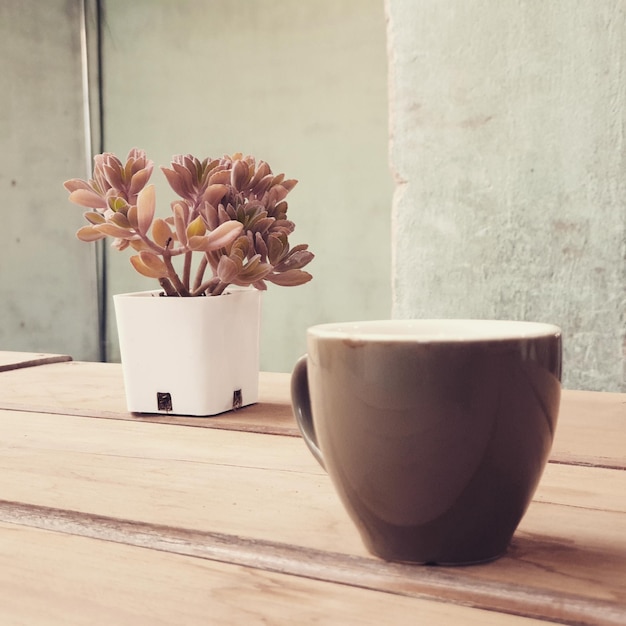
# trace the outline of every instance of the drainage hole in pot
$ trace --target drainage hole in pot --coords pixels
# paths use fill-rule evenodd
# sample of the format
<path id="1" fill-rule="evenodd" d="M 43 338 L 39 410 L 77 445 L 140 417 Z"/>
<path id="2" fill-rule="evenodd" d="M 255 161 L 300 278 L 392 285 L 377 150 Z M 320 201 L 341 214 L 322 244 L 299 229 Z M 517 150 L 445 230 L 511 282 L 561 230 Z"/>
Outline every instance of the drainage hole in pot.
<path id="1" fill-rule="evenodd" d="M 172 402 L 170 393 L 166 392 L 157 392 L 157 403 L 158 411 L 165 411 L 167 412 L 172 411 Z"/>
<path id="2" fill-rule="evenodd" d="M 233 396 L 233 401 L 232 408 L 235 410 L 241 408 L 243 404 L 242 393 L 241 389 L 239 389 L 234 391 Z"/>

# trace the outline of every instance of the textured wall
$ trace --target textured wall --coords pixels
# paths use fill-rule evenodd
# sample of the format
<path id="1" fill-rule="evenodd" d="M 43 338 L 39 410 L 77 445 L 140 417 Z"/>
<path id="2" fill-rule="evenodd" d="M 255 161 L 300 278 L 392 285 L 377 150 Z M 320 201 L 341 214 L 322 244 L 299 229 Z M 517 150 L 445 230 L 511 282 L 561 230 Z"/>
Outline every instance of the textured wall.
<path id="1" fill-rule="evenodd" d="M 429 316 L 518 318 L 549 321 L 563 326 L 565 347 L 564 378 L 566 387 L 625 391 L 626 223 L 626 190 L 624 132 L 626 104 L 625 48 L 626 36 L 626 3 L 613 0 L 419 0 L 387 0 L 390 64 L 391 158 L 396 184 L 393 215 L 393 315 L 398 317 Z"/>
<path id="2" fill-rule="evenodd" d="M 382 0 L 231 0 L 225 1 L 105 0 L 104 81 L 105 149 L 125 154 L 133 146 L 145 148 L 156 163 L 167 164 L 173 154 L 190 152 L 199 156 L 217 156 L 238 151 L 255 154 L 300 183 L 290 195 L 290 215 L 297 225 L 292 242 L 308 242 L 317 257 L 309 267 L 315 278 L 310 284 L 293 289 L 270 286 L 264 297 L 261 356 L 263 369 L 287 371 L 305 350 L 305 328 L 313 323 L 391 316 L 390 235 L 392 184 L 387 158 L 387 70 L 384 12 Z M 126 253 L 109 255 L 109 294 L 153 288 L 153 282 L 132 273 Z M 161 213 L 168 211 L 173 194 L 162 181 L 161 173 L 154 173 Z M 111 323 L 110 358 L 117 359 L 117 339 Z"/>
<path id="3" fill-rule="evenodd" d="M 68 178 L 84 175 L 86 171 L 80 45 L 80 0 L 1 0 L 0 8 L 0 209 L 3 236 L 0 248 L 0 350 L 47 351 L 68 353 L 79 359 L 97 359 L 97 308 L 93 249 L 75 239 L 74 232 L 82 222 L 81 211 L 72 209 L 61 183 Z"/>

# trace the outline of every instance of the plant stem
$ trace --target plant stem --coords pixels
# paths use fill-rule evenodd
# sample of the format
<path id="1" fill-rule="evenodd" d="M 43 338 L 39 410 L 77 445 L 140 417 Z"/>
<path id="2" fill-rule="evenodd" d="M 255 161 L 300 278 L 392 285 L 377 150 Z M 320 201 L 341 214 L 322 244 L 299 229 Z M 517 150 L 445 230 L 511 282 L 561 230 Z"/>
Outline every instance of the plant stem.
<path id="1" fill-rule="evenodd" d="M 188 290 L 190 285 L 190 280 L 192 257 L 192 251 L 187 251 L 184 258 L 183 277 L 182 282 Z"/>
<path id="2" fill-rule="evenodd" d="M 180 279 L 176 271 L 171 262 L 171 256 L 168 254 L 163 254 L 163 260 L 167 268 L 168 272 L 168 278 L 172 283 L 179 296 L 184 297 L 188 297 L 191 295 L 189 291 Z"/>
<path id="3" fill-rule="evenodd" d="M 193 290 L 192 296 L 197 296 L 203 293 L 207 292 L 207 295 L 220 295 L 223 291 L 227 284 L 223 283 L 216 277 L 212 277 Z M 219 289 L 218 293 L 215 292 Z"/>
<path id="4" fill-rule="evenodd" d="M 193 286 L 193 292 L 195 293 L 201 285 L 202 281 L 206 268 L 208 264 L 208 258 L 206 254 L 201 257 L 196 273 Z"/>
<path id="5" fill-rule="evenodd" d="M 163 277 L 159 279 L 159 283 L 165 292 L 167 296 L 179 296 L 168 278 Z"/>

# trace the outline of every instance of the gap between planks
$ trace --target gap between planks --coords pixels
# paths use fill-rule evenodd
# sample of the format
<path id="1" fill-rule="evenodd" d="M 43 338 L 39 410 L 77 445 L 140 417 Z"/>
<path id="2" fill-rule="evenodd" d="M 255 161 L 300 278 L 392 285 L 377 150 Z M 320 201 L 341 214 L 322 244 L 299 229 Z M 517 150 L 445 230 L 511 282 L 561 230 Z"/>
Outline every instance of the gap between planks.
<path id="1" fill-rule="evenodd" d="M 228 413 L 228 419 L 220 419 L 220 416 L 206 417 L 196 417 L 172 416 L 156 414 L 137 414 L 125 413 L 103 410 L 81 409 L 64 407 L 60 409 L 56 407 L 10 403 L 1 403 L 0 410 L 57 415 L 61 414 L 65 416 L 129 421 L 139 423 L 148 423 L 165 424 L 188 427 L 247 432 L 262 434 L 299 437 L 300 433 L 296 426 L 285 426 L 267 423 L 237 421 L 236 413 Z M 251 406 L 263 406 L 265 411 L 274 411 L 274 405 L 266 403 Z M 280 405 L 275 405 L 280 408 L 285 408 Z M 245 406 L 241 411 L 247 411 Z"/>
<path id="2" fill-rule="evenodd" d="M 626 623 L 626 607 L 613 602 L 587 598 L 561 592 L 546 592 L 538 588 L 472 579 L 464 576 L 464 567 L 448 568 L 391 563 L 372 558 L 346 555 L 262 540 L 256 540 L 223 533 L 193 530 L 127 520 L 42 506 L 0 500 L 0 521 L 47 531 L 62 533 L 236 565 L 399 595 L 440 601 L 564 624 L 598 626 L 620 626 Z"/>
<path id="3" fill-rule="evenodd" d="M 22 356 L 22 358 L 16 357 L 15 361 L 8 360 L 5 362 L 0 362 L 0 372 L 3 372 L 32 367 L 43 365 L 72 361 L 72 357 L 67 355 L 54 355 L 22 353 L 4 353 L 4 355 L 13 354 Z"/>

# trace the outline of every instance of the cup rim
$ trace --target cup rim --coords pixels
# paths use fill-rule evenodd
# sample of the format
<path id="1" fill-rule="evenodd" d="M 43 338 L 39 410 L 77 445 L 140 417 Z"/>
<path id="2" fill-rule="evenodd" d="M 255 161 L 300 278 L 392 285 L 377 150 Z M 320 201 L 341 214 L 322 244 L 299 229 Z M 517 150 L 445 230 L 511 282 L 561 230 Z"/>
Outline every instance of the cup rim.
<path id="1" fill-rule="evenodd" d="M 426 343 L 467 343 L 520 340 L 545 337 L 560 337 L 562 333 L 561 328 L 551 323 L 528 321 L 488 319 L 437 318 L 413 318 L 405 319 L 371 320 L 325 323 L 309 327 L 306 334 L 310 337 L 328 339 L 373 342 L 388 341 Z"/>

